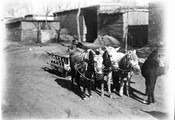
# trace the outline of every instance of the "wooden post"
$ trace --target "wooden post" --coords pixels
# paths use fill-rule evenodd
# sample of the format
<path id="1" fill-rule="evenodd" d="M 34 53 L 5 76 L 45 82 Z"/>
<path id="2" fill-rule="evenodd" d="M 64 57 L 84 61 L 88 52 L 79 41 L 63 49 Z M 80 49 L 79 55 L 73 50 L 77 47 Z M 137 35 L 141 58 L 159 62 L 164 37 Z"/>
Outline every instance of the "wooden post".
<path id="1" fill-rule="evenodd" d="M 79 6 L 77 16 L 77 27 L 78 37 L 78 41 L 81 42 L 80 30 L 79 17 L 81 12 L 80 5 L 79 3 Z"/>
<path id="2" fill-rule="evenodd" d="M 128 5 L 127 18 L 127 24 L 126 31 L 125 44 L 125 51 L 127 54 L 127 50 L 128 44 L 127 46 L 128 42 L 127 44 L 128 40 L 127 42 L 128 38 L 127 39 L 128 35 L 128 19 L 129 17 L 128 16 L 130 7 Z"/>

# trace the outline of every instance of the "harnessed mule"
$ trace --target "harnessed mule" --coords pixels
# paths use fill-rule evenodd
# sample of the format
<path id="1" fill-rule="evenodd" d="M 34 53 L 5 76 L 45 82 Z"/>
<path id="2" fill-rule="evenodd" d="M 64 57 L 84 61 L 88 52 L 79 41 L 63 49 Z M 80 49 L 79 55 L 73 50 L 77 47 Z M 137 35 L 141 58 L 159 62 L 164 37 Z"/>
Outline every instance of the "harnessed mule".
<path id="1" fill-rule="evenodd" d="M 97 85 L 98 84 L 96 84 L 98 80 L 100 82 L 101 88 L 101 95 L 103 98 L 104 94 L 104 85 L 105 81 L 107 81 L 107 85 L 109 97 L 111 98 L 112 96 L 111 90 L 112 78 L 112 63 L 110 57 L 110 56 L 107 50 L 103 51 L 100 48 L 99 51 L 101 51 L 101 52 L 95 60 L 95 56 L 94 59 L 94 65 L 95 81 L 95 89 Z M 119 50 L 119 48 L 115 49 L 118 50 Z M 95 64 L 99 63 L 98 64 L 98 65 Z"/>
<path id="2" fill-rule="evenodd" d="M 107 81 L 108 93 L 110 98 L 112 98 L 111 88 L 112 80 L 112 67 L 111 69 L 112 62 L 111 62 L 109 53 L 105 50 L 104 54 L 103 55 L 103 63 L 104 67 L 103 71 L 104 75 L 104 79 L 102 85 L 103 83 L 102 87 L 103 85 L 102 90 L 102 96 L 104 96 L 104 82 L 105 78 Z"/>
<path id="3" fill-rule="evenodd" d="M 97 86 L 97 82 L 99 82 L 101 86 L 101 96 L 104 96 L 104 76 L 106 76 L 106 74 L 104 72 L 105 67 L 104 63 L 108 64 L 106 63 L 110 61 L 104 60 L 106 59 L 106 55 L 107 55 L 105 50 L 105 52 L 100 49 L 102 48 L 100 48 L 97 50 L 95 51 L 98 52 L 97 55 L 94 56 L 94 74 L 95 86 L 95 90 Z M 110 62 L 109 65 L 110 67 Z"/>
<path id="4" fill-rule="evenodd" d="M 85 94 L 85 90 L 88 89 L 89 95 L 90 98 L 91 96 L 91 83 L 92 75 L 94 70 L 93 61 L 94 54 L 93 50 L 89 49 L 86 51 L 81 49 L 77 49 L 77 48 L 72 51 L 71 51 L 70 55 L 71 71 L 72 69 L 71 73 L 72 81 L 71 87 L 73 87 L 74 83 L 74 78 L 77 82 L 77 86 L 78 85 L 80 91 L 81 91 L 80 84 L 80 75 L 82 76 L 83 88 L 83 93 L 82 98 L 84 99 L 86 98 Z"/>
<path id="5" fill-rule="evenodd" d="M 126 93 L 128 97 L 129 95 L 130 82 L 132 75 L 132 73 L 138 74 L 140 71 L 140 67 L 138 63 L 138 58 L 136 54 L 136 50 L 131 51 L 130 49 L 126 54 L 118 52 L 117 51 L 121 48 L 116 49 L 111 47 L 106 47 L 107 50 L 110 56 L 112 62 L 113 78 L 113 83 L 117 91 L 119 87 L 119 95 L 122 96 L 123 96 L 124 84 L 124 78 L 127 78 L 126 85 Z"/>

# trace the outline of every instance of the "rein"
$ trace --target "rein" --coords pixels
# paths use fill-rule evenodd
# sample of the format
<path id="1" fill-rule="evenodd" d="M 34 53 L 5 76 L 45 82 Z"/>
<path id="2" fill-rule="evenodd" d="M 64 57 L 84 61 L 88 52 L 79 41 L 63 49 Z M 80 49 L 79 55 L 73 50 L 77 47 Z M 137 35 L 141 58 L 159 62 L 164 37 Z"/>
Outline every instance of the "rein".
<path id="1" fill-rule="evenodd" d="M 79 70 L 79 65 L 81 68 L 81 65 L 85 63 L 85 66 L 83 66 L 85 69 L 86 72 L 88 66 L 87 63 L 88 65 L 87 60 L 88 59 L 90 59 L 86 57 L 90 55 L 88 54 L 84 54 L 83 52 L 83 60 L 85 60 L 79 63 L 76 63 L 74 67 L 76 71 L 78 71 L 79 74 L 84 78 L 88 80 L 92 80 L 88 78 L 83 74 L 84 73 Z"/>
<path id="2" fill-rule="evenodd" d="M 88 80 L 92 80 L 91 79 L 87 78 L 83 73 L 79 71 L 78 66 L 79 65 L 75 65 L 75 67 L 74 67 L 79 73 L 82 77 Z M 86 66 L 87 68 L 87 65 Z"/>
<path id="3" fill-rule="evenodd" d="M 118 67 L 117 69 L 116 67 L 116 70 L 119 70 L 126 73 L 131 72 L 131 70 L 130 69 L 126 70 L 122 69 Z M 114 70 L 115 70 L 115 69 L 114 69 Z"/>

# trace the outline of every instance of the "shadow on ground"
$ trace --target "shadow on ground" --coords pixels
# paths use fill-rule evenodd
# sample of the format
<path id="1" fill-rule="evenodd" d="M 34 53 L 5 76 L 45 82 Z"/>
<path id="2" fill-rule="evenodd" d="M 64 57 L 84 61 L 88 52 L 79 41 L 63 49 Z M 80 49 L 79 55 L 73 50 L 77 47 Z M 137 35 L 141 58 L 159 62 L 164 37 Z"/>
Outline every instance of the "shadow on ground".
<path id="1" fill-rule="evenodd" d="M 148 111 L 140 110 L 142 111 L 149 114 L 158 119 L 163 120 L 164 120 L 168 118 L 168 114 L 163 112 L 157 111 Z"/>
<path id="2" fill-rule="evenodd" d="M 139 91 L 134 88 L 130 87 L 130 97 L 134 99 L 135 100 L 139 101 L 139 102 L 143 103 L 144 99 L 139 97 L 137 94 L 144 96 L 145 96 L 145 94 Z"/>
<path id="3" fill-rule="evenodd" d="M 82 93 L 78 86 L 75 84 L 72 86 L 71 84 L 71 80 L 68 80 L 68 79 L 64 77 L 64 75 L 56 70 L 51 69 L 47 67 L 45 67 L 41 69 L 43 69 L 43 70 L 48 72 L 49 73 L 59 76 L 59 78 L 55 79 L 55 82 L 62 87 L 68 90 L 73 92 L 80 97 L 82 97 Z"/>

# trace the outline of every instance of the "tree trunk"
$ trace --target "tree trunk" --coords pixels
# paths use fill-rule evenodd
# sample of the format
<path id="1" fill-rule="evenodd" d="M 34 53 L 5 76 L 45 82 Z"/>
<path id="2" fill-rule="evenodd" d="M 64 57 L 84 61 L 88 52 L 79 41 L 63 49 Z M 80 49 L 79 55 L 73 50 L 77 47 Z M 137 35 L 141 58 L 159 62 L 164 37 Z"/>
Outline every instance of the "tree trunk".
<path id="1" fill-rule="evenodd" d="M 79 7 L 77 15 L 77 27 L 78 37 L 78 41 L 81 42 L 80 29 L 79 18 L 81 10 L 80 7 Z"/>
<path id="2" fill-rule="evenodd" d="M 41 26 L 39 21 L 38 23 L 37 36 L 37 43 L 41 43 Z"/>

